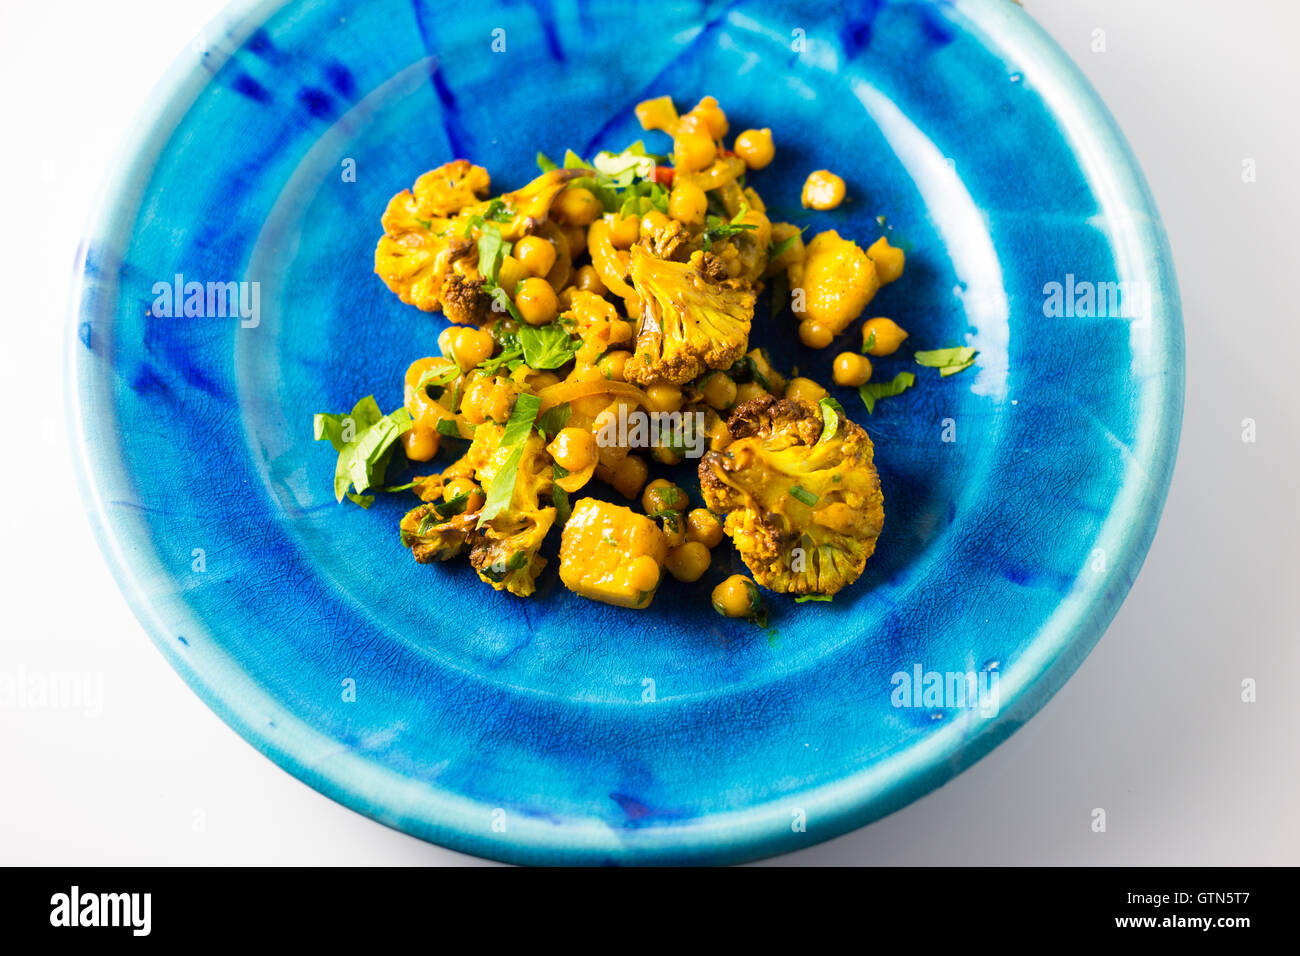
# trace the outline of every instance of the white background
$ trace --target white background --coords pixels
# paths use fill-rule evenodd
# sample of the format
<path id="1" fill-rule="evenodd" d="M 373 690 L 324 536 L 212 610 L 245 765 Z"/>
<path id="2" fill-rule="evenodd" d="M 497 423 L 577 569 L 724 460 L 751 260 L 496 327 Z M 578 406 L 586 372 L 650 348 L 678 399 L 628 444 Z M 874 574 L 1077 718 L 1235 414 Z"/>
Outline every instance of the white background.
<path id="1" fill-rule="evenodd" d="M 1188 394 L 1180 457 L 1163 522 L 1141 575 L 1106 636 L 1063 690 L 1025 728 L 958 779 L 883 821 L 776 863 L 1103 863 L 1300 864 L 1300 530 L 1297 390 L 1300 350 L 1293 284 L 1300 270 L 1296 55 L 1300 4 L 1281 0 L 1027 0 L 1026 5 L 1083 68 L 1121 122 L 1151 182 L 1173 244 L 1185 307 Z M 136 112 L 171 59 L 221 7 L 221 0 L 5 0 L 0 9 L 0 276 L 5 315 L 0 375 L 7 490 L 0 508 L 0 672 L 102 674 L 103 712 L 0 709 L 0 864 L 459 863 L 478 862 L 387 829 L 322 797 L 265 759 L 208 711 L 157 653 L 121 598 L 93 542 L 69 467 L 63 413 L 64 304 L 76 246 L 105 169 Z M 1258 703 L 1240 702 L 1242 679 L 1258 681 Z M 1091 832 L 1092 809 L 1107 810 L 1107 832 Z M 1258 442 L 1242 442 L 1244 418 L 1257 421 Z M 1257 163 L 1258 182 L 1242 183 L 1242 161 Z M 1091 50 L 1097 28 L 1105 30 L 1106 52 Z"/>

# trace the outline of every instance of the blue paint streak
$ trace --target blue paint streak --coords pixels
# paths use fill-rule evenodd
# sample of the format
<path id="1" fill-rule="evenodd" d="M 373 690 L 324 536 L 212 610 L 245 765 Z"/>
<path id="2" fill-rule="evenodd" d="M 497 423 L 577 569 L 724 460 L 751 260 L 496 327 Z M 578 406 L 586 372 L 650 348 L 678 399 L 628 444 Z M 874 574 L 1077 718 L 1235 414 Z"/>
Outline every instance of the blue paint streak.
<path id="1" fill-rule="evenodd" d="M 304 87 L 298 92 L 297 97 L 298 102 L 309 114 L 318 119 L 327 120 L 331 119 L 335 116 L 336 110 L 332 98 L 322 90 L 311 87 Z"/>
<path id="2" fill-rule="evenodd" d="M 883 0 L 865 0 L 860 9 L 846 16 L 840 32 L 841 43 L 847 58 L 851 60 L 859 55 L 870 44 L 874 21 L 883 6 Z"/>
<path id="3" fill-rule="evenodd" d="M 464 127 L 459 117 L 455 96 L 447 82 L 440 65 L 434 68 L 430 77 L 433 88 L 442 108 L 441 121 L 451 152 L 457 156 L 466 156 Z M 416 21 L 417 28 L 426 51 L 432 56 L 436 56 L 437 48 L 431 22 L 427 22 L 424 4 L 419 0 L 412 0 L 412 8 Z"/>
<path id="4" fill-rule="evenodd" d="M 350 99 L 355 95 L 356 87 L 355 79 L 350 71 L 342 63 L 334 62 L 327 66 L 325 72 L 327 80 L 336 93 Z"/>
<path id="5" fill-rule="evenodd" d="M 251 76 L 245 73 L 239 73 L 235 77 L 231 85 L 234 90 L 244 96 L 259 103 L 266 104 L 270 103 L 273 98 L 269 91 Z"/>

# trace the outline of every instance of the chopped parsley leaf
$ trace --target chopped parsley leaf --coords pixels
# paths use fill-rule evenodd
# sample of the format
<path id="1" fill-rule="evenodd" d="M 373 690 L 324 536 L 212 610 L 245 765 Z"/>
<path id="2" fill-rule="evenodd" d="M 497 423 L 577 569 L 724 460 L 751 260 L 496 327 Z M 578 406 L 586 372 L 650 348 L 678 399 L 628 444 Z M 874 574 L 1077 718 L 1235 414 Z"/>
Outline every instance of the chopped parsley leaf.
<path id="1" fill-rule="evenodd" d="M 524 446 L 530 435 L 540 407 L 540 400 L 537 396 L 522 392 L 517 398 L 501 438 L 499 448 L 508 450 L 507 456 L 491 483 L 478 523 L 480 528 L 493 519 L 510 505 L 518 475 L 518 468 L 524 450 Z"/>
<path id="2" fill-rule="evenodd" d="M 869 413 L 874 414 L 874 408 L 877 401 L 882 398 L 897 396 L 915 383 L 915 374 L 904 371 L 898 373 L 891 382 L 869 383 L 859 386 L 859 394 Z"/>
<path id="3" fill-rule="evenodd" d="M 341 503 L 347 495 L 350 486 L 359 494 L 382 484 L 398 438 L 412 427 L 412 418 L 403 406 L 386 416 L 382 414 L 372 395 L 359 400 L 348 415 L 320 413 L 313 418 L 315 440 L 327 439 L 338 454 L 334 482 L 335 498 Z M 370 506 L 357 498 L 352 500 L 363 507 Z"/>

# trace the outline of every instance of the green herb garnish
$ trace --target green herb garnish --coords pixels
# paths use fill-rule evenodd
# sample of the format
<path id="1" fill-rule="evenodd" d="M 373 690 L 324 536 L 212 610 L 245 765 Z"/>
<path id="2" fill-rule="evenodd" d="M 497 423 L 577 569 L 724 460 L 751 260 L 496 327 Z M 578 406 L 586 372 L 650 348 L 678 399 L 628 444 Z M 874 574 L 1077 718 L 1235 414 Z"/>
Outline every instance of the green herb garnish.
<path id="1" fill-rule="evenodd" d="M 876 331 L 873 327 L 868 333 L 863 342 L 861 350 L 862 354 L 869 354 L 870 351 L 874 346 L 876 342 Z"/>
<path id="2" fill-rule="evenodd" d="M 938 368 L 943 378 L 961 371 L 972 365 L 977 351 L 972 347 L 955 347 L 942 349 L 921 351 L 916 352 L 914 356 L 916 363 L 926 367 Z"/>
<path id="3" fill-rule="evenodd" d="M 832 595 L 820 594 L 807 594 L 796 597 L 796 603 L 803 603 L 811 601 L 824 602 L 831 602 L 833 599 Z"/>
<path id="4" fill-rule="evenodd" d="M 552 485 L 552 500 L 556 510 L 558 523 L 562 528 L 567 522 L 571 514 L 571 505 L 567 492 L 556 483 Z M 566 476 L 568 472 L 557 464 L 553 464 L 553 473 L 555 482 Z"/>
<path id="5" fill-rule="evenodd" d="M 571 406 L 567 403 L 562 403 L 552 407 L 540 415 L 536 424 L 537 429 L 544 439 L 548 440 L 552 439 L 566 426 L 571 414 Z"/>
<path id="6" fill-rule="evenodd" d="M 805 226 L 797 233 L 790 236 L 778 243 L 769 245 L 768 254 L 769 262 L 777 259 L 792 247 L 796 239 L 800 238 L 805 231 L 809 228 Z"/>
<path id="7" fill-rule="evenodd" d="M 832 439 L 838 432 L 842 418 L 846 417 L 843 407 L 836 399 L 829 397 L 824 397 L 819 400 L 818 405 L 822 415 L 823 429 L 818 444 Z"/>
<path id="8" fill-rule="evenodd" d="M 314 416 L 314 436 L 316 440 L 327 439 L 338 454 L 334 482 L 335 498 L 342 503 L 351 486 L 359 494 L 382 484 L 398 438 L 412 427 L 411 417 L 404 407 L 383 416 L 372 395 L 359 400 L 348 415 L 320 413 Z M 366 508 L 370 505 L 354 498 L 354 502 Z"/>
<path id="9" fill-rule="evenodd" d="M 430 503 L 416 531 L 417 535 L 425 535 L 434 527 L 450 518 L 463 513 L 467 509 L 470 493 L 462 493 L 450 499 L 435 503 Z"/>
<path id="10" fill-rule="evenodd" d="M 571 360 L 581 346 L 581 342 L 573 337 L 561 326 L 553 324 L 534 326 L 526 325 L 520 328 L 517 333 L 524 360 L 532 369 L 545 370 L 558 368 Z"/>
<path id="11" fill-rule="evenodd" d="M 438 420 L 435 426 L 436 431 L 441 435 L 449 437 L 460 438 L 464 437 L 461 433 L 461 428 L 466 428 L 472 433 L 477 426 L 468 422 L 462 422 L 455 419 L 443 418 Z"/>
<path id="12" fill-rule="evenodd" d="M 814 507 L 819 500 L 817 496 L 797 485 L 790 487 L 790 495 L 810 507 Z"/>
<path id="13" fill-rule="evenodd" d="M 540 397 L 522 392 L 517 398 L 498 447 L 509 450 L 505 460 L 493 479 L 480 515 L 478 527 L 482 527 L 508 507 L 511 501 L 525 444 L 530 435 L 540 407 Z"/>
<path id="14" fill-rule="evenodd" d="M 713 241 L 719 239 L 739 234 L 747 230 L 753 230 L 757 228 L 756 224 L 737 223 L 735 219 L 728 221 L 716 215 L 707 215 L 706 220 L 706 227 L 702 237 L 702 246 L 705 251 L 710 250 Z M 743 209 L 736 218 L 742 217 L 747 210 Z"/>
<path id="15" fill-rule="evenodd" d="M 897 374 L 891 382 L 869 383 L 859 386 L 859 394 L 869 413 L 874 414 L 875 403 L 882 398 L 897 396 L 915 383 L 915 377 L 913 373 L 904 371 Z"/>
<path id="16" fill-rule="evenodd" d="M 445 367 L 427 369 L 421 376 L 416 387 L 417 392 L 421 391 L 428 387 L 444 387 L 460 377 L 461 371 L 457 365 L 452 364 Z"/>
<path id="17" fill-rule="evenodd" d="M 497 287 L 500 265 L 505 256 L 509 255 L 513 247 L 511 243 L 504 240 L 499 229 L 495 224 L 484 221 L 480 226 L 480 233 L 478 241 L 478 270 L 480 275 L 489 286 Z"/>

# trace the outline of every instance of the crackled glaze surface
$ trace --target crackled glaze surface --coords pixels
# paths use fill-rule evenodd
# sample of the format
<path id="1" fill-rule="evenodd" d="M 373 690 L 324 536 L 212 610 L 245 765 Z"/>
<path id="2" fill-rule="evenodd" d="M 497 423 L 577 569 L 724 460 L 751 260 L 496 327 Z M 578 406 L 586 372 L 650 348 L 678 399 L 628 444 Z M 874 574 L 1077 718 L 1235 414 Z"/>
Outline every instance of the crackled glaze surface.
<path id="1" fill-rule="evenodd" d="M 419 0 L 241 5 L 206 33 L 209 49 L 178 60 L 136 138 L 85 244 L 70 342 L 74 425 L 87 497 L 110 563 L 151 636 L 199 694 L 250 741 L 316 788 L 388 824 L 469 852 L 524 862 L 732 861 L 804 846 L 877 818 L 959 772 L 1033 715 L 1094 644 L 1128 589 L 1150 542 L 1172 469 L 1182 405 L 1182 326 L 1169 252 L 1148 192 L 1121 136 L 1074 68 L 1018 7 L 1000 1 L 870 3 L 813 13 L 790 4 L 477 3 L 471 11 Z M 415 566 L 394 533 L 405 500 L 381 500 L 367 512 L 333 502 L 330 449 L 311 441 L 311 412 L 344 410 L 365 393 L 395 408 L 406 362 L 434 350 L 442 321 L 399 303 L 370 272 L 380 210 L 422 171 L 459 155 L 486 165 L 503 189 L 531 178 L 535 151 L 589 153 L 642 137 L 630 110 L 638 99 L 669 92 L 680 102 L 716 94 L 736 130 L 772 126 L 778 160 L 755 179 L 773 215 L 871 241 L 882 215 L 909 268 L 869 309 L 910 329 L 909 349 L 971 343 L 981 350 L 976 367 L 946 380 L 921 369 L 918 386 L 869 415 L 851 392 L 838 396 L 874 439 L 888 516 L 878 550 L 861 582 L 828 605 L 773 600 L 773 632 L 716 617 L 707 590 L 739 566 L 728 550 L 698 585 L 667 584 L 647 613 L 604 607 L 567 593 L 549 568 L 536 601 L 518 601 L 480 586 L 467 565 Z M 891 706 L 891 675 L 918 665 L 935 670 L 998 669 L 999 715 Z M 260 282 L 260 320 L 147 318 L 154 282 L 188 279 Z M 1147 283 L 1151 309 L 1141 318 L 1045 318 L 1043 285 L 1067 277 Z M 814 355 L 798 345 L 788 321 L 757 320 L 755 341 L 826 380 L 836 347 Z M 826 165 L 847 178 L 852 202 L 829 214 L 798 209 L 803 175 Z M 910 367 L 902 357 L 877 363 L 879 378 Z M 505 29 L 506 52 L 491 51 L 495 28 Z"/>

